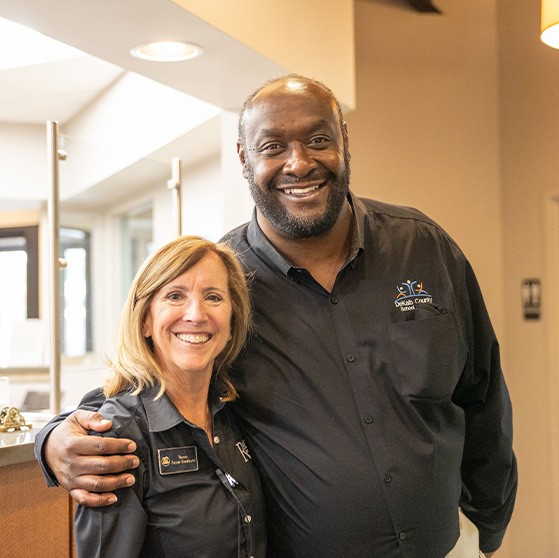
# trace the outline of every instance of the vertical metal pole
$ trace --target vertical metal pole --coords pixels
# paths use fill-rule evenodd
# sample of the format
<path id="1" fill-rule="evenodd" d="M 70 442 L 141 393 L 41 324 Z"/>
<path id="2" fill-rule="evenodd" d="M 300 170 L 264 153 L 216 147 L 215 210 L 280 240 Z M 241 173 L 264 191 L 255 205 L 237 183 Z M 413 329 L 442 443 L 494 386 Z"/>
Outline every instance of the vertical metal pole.
<path id="1" fill-rule="evenodd" d="M 58 161 L 66 158 L 65 153 L 58 150 L 58 121 L 47 121 L 47 144 L 49 179 L 50 183 L 47 211 L 49 234 L 50 290 L 51 339 L 50 350 L 51 357 L 50 372 L 50 411 L 55 414 L 60 414 L 61 387 L 60 382 L 61 360 L 60 325 L 60 293 L 59 289 L 60 279 L 59 274 L 62 261 L 59 257 L 59 184 Z"/>
<path id="2" fill-rule="evenodd" d="M 173 209 L 175 224 L 175 229 L 177 237 L 182 236 L 182 216 L 181 193 L 181 166 L 180 168 L 181 161 L 179 157 L 175 157 L 171 159 L 172 177 L 167 183 L 169 189 L 173 191 Z"/>

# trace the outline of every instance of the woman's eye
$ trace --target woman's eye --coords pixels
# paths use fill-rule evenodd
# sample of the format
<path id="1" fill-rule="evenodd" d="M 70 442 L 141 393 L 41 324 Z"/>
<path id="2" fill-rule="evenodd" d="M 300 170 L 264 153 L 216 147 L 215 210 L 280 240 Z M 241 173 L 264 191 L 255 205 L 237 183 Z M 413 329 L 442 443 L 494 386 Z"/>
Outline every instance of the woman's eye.
<path id="1" fill-rule="evenodd" d="M 182 294 L 178 292 L 172 292 L 167 295 L 167 299 L 174 302 L 182 300 Z"/>
<path id="2" fill-rule="evenodd" d="M 223 300 L 224 299 L 220 296 L 216 294 L 210 294 L 205 298 L 211 302 L 219 302 Z"/>

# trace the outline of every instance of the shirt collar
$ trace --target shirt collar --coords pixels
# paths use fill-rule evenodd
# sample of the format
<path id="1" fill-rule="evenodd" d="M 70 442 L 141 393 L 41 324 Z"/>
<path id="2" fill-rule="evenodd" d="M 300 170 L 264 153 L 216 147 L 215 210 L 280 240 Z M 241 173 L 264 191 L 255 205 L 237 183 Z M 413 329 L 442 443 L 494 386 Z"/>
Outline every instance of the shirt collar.
<path id="1" fill-rule="evenodd" d="M 248 241 L 251 247 L 259 256 L 275 266 L 286 276 L 293 266 L 278 252 L 263 233 L 257 221 L 256 207 L 255 207 L 251 221 L 249 222 L 247 234 Z M 353 221 L 352 240 L 350 254 L 347 264 L 351 264 L 362 250 L 364 246 L 365 228 L 365 221 L 368 215 L 366 208 L 359 198 L 348 192 L 348 199 L 353 211 Z"/>
<path id="2" fill-rule="evenodd" d="M 155 399 L 160 388 L 160 384 L 156 383 L 153 387 L 147 388 L 140 393 L 140 397 L 145 409 L 148 422 L 148 427 L 150 432 L 159 432 L 167 430 L 182 422 L 192 426 L 194 425 L 182 417 L 172 402 L 165 393 L 160 398 Z M 209 395 L 210 409 L 213 417 L 225 404 L 220 398 L 227 390 L 225 385 L 218 377 L 211 382 Z"/>

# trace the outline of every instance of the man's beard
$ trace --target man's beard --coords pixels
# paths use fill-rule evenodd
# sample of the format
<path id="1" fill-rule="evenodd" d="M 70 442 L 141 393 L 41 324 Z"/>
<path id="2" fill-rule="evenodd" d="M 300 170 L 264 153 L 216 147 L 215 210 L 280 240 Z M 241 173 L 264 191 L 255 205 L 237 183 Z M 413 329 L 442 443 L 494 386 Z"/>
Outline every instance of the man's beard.
<path id="1" fill-rule="evenodd" d="M 265 189 L 260 188 L 256 185 L 251 165 L 247 164 L 247 173 L 246 177 L 249 184 L 251 194 L 257 208 L 272 225 L 277 232 L 286 238 L 295 239 L 309 238 L 319 236 L 329 231 L 334 225 L 339 216 L 347 197 L 349 189 L 349 167 L 348 160 L 346 160 L 345 168 L 339 179 L 332 173 L 325 177 L 329 184 L 330 191 L 324 213 L 316 217 L 294 216 L 277 200 L 277 190 L 273 183 L 269 183 Z"/>

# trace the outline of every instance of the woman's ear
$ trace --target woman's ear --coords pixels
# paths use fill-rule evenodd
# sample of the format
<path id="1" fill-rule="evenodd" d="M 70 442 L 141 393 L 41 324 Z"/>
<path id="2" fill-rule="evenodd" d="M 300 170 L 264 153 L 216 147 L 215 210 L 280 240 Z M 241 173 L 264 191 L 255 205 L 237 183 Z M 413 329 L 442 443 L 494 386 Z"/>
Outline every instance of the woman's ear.
<path id="1" fill-rule="evenodd" d="M 151 337 L 151 330 L 147 322 L 144 322 L 143 326 L 142 327 L 142 333 L 145 338 L 147 338 Z"/>

